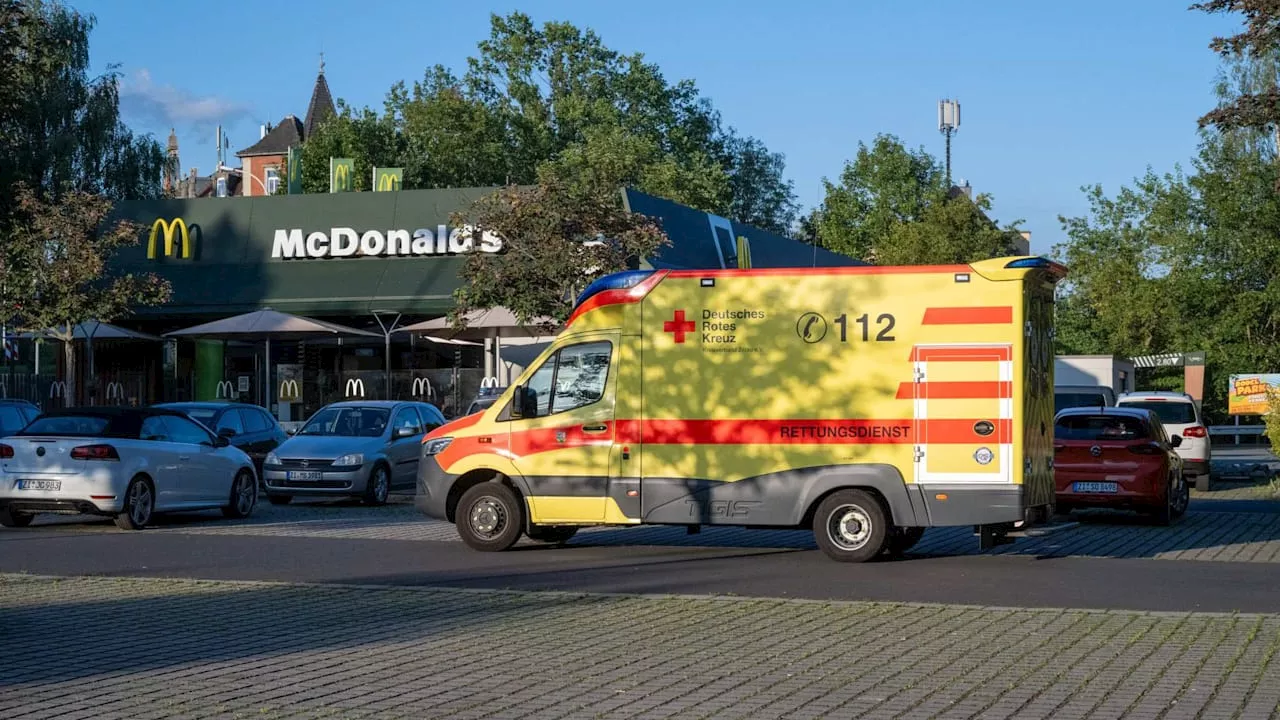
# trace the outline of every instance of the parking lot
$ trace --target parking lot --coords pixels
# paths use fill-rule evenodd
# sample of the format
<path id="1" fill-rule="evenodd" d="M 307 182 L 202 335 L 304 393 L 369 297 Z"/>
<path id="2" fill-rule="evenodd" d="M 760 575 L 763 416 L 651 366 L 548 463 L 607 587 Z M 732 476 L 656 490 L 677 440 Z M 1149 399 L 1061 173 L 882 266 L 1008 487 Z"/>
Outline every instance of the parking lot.
<path id="1" fill-rule="evenodd" d="M 932 530 L 905 561 L 844 567 L 824 559 L 804 532 L 707 529 L 696 535 L 661 527 L 586 530 L 560 550 L 526 542 L 509 554 L 477 554 L 463 547 L 449 525 L 422 518 L 403 495 L 382 508 L 343 503 L 264 504 L 246 521 L 226 521 L 215 512 L 171 517 L 142 532 L 120 532 L 109 521 L 54 518 L 24 530 L 0 530 L 0 632 L 12 650 L 0 655 L 0 711 L 7 717 L 948 717 L 1275 717 L 1280 695 L 1280 600 L 1280 515 L 1266 502 L 1226 485 L 1192 501 L 1191 513 L 1171 528 L 1154 527 L 1136 518 L 1075 516 L 1045 532 L 983 554 L 965 529 Z M 89 635 L 66 628 L 107 628 Z"/>

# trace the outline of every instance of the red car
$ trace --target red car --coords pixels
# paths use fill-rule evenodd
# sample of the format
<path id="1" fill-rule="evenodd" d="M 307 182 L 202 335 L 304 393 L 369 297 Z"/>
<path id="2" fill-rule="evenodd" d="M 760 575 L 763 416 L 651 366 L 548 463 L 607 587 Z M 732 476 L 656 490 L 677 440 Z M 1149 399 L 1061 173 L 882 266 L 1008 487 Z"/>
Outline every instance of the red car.
<path id="1" fill-rule="evenodd" d="M 1178 435 L 1170 437 L 1157 417 L 1150 410 L 1121 407 L 1093 407 L 1062 410 L 1056 417 L 1054 433 L 1055 452 L 1054 459 L 1057 510 L 1064 514 L 1078 508 L 1106 508 L 1134 510 L 1152 513 L 1158 524 L 1167 525 L 1185 513 L 1189 502 L 1189 488 L 1183 473 L 1183 462 L 1175 450 L 1182 442 Z"/>

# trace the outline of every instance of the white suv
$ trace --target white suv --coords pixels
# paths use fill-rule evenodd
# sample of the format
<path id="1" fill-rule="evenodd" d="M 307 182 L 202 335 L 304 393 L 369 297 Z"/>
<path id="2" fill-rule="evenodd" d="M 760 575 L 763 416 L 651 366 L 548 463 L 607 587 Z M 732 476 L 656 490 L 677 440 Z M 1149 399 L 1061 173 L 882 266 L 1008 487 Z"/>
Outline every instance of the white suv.
<path id="1" fill-rule="evenodd" d="M 1161 391 L 1124 393 L 1117 399 L 1117 405 L 1124 407 L 1133 407 L 1152 411 L 1160 419 L 1168 434 L 1182 436 L 1182 442 L 1175 450 L 1184 460 L 1185 475 L 1197 477 L 1197 489 L 1207 489 L 1210 470 L 1210 439 L 1198 408 L 1191 396 L 1184 393 Z"/>

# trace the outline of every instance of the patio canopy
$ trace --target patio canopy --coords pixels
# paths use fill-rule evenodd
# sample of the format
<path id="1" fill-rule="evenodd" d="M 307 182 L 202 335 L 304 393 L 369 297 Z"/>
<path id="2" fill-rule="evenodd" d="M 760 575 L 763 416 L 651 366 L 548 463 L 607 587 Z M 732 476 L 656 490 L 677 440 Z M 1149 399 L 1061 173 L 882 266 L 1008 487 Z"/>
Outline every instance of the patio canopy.
<path id="1" fill-rule="evenodd" d="M 380 334 L 325 321 L 281 312 L 269 309 L 264 309 L 166 333 L 166 337 L 178 337 L 231 340 L 236 339 L 293 340 L 319 336 L 335 336 L 339 335 L 365 337 L 382 338 Z"/>
<path id="2" fill-rule="evenodd" d="M 348 336 L 382 338 L 381 334 L 316 319 L 279 312 L 267 308 L 167 333 L 165 337 L 183 337 L 195 339 L 226 340 L 264 340 L 264 380 L 261 393 L 263 407 L 270 407 L 272 382 L 271 373 L 271 340 L 288 341 L 319 337 Z"/>
<path id="3" fill-rule="evenodd" d="M 161 337 L 95 320 L 78 324 L 74 329 L 73 336 L 77 339 L 110 340 L 135 340 L 159 342 L 163 340 Z M 41 333 L 29 332 L 20 333 L 18 337 L 25 339 L 39 337 L 47 339 L 53 339 L 52 330 L 47 330 Z"/>
<path id="4" fill-rule="evenodd" d="M 407 332 L 442 338 L 478 340 L 503 336 L 539 337 L 551 334 L 541 328 L 545 325 L 559 326 L 557 322 L 549 318 L 534 318 L 529 325 L 520 325 L 513 312 L 501 307 L 475 311 L 465 315 L 466 327 L 461 329 L 455 328 L 451 325 L 447 316 L 440 317 L 399 328 L 396 332 Z"/>

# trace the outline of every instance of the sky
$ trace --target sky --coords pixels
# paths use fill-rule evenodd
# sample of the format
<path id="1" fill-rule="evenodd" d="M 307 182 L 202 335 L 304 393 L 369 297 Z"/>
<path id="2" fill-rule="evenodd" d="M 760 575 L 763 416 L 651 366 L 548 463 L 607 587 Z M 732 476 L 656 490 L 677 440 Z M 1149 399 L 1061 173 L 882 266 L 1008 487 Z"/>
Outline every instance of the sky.
<path id="1" fill-rule="evenodd" d="M 941 158 L 945 147 L 937 126 L 937 100 L 952 97 L 961 103 L 961 126 L 953 138 L 953 178 L 993 197 L 993 217 L 1003 224 L 1021 219 L 1038 254 L 1065 240 L 1058 217 L 1083 215 L 1089 210 L 1080 187 L 1100 183 L 1109 194 L 1150 168 L 1160 173 L 1188 167 L 1198 144 L 1196 119 L 1213 106 L 1218 59 L 1207 47 L 1212 36 L 1234 33 L 1239 19 L 1187 10 L 1190 0 L 1076 0 L 1069 2 L 901 0 L 891 3 L 866 0 L 648 0 L 642 3 L 559 0 L 472 2 L 428 0 L 317 0 L 285 5 L 249 0 L 200 3 L 151 0 L 68 0 L 70 5 L 98 19 L 91 40 L 91 62 L 99 73 L 114 67 L 122 76 L 122 113 L 129 126 L 165 141 L 172 126 L 178 133 L 182 166 L 206 172 L 216 163 L 215 127 L 222 124 L 233 153 L 257 141 L 261 124 L 305 114 L 322 51 L 333 96 L 354 105 L 379 108 L 393 82 L 415 80 L 437 62 L 462 73 L 478 42 L 488 36 L 490 14 L 523 11 L 539 23 L 558 19 L 597 31 L 607 46 L 624 53 L 641 52 L 672 80 L 693 79 L 731 125 L 786 156 L 788 175 L 805 210 L 822 202 L 824 178 L 835 180 L 860 143 L 888 132 Z"/>

